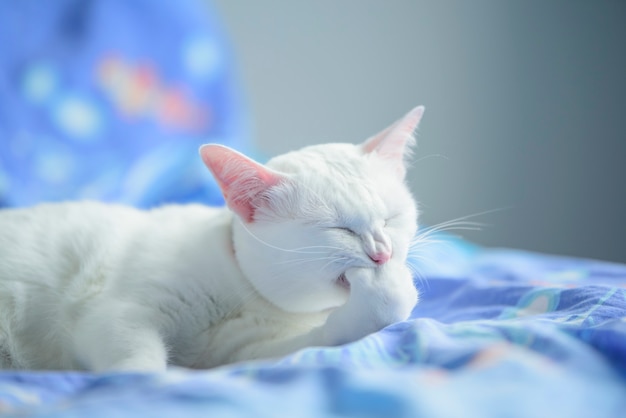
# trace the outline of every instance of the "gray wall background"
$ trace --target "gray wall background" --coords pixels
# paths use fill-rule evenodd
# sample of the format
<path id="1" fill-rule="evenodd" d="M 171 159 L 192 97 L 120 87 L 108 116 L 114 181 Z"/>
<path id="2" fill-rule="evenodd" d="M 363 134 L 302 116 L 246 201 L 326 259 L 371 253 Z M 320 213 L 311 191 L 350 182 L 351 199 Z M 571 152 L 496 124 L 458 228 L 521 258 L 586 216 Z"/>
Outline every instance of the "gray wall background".
<path id="1" fill-rule="evenodd" d="M 269 156 L 306 145 L 330 141 L 358 142 L 381 129 L 419 103 L 427 106 L 419 133 L 415 164 L 409 174 L 410 185 L 422 207 L 422 222 L 430 224 L 493 209 L 501 209 L 472 219 L 487 224 L 482 230 L 462 232 L 462 236 L 481 244 L 626 262 L 626 2 L 617 0 L 446 0 L 442 1 L 318 0 L 248 2 L 221 0 L 215 2 L 234 47 L 248 103 L 253 116 L 252 132 L 261 150 Z"/>

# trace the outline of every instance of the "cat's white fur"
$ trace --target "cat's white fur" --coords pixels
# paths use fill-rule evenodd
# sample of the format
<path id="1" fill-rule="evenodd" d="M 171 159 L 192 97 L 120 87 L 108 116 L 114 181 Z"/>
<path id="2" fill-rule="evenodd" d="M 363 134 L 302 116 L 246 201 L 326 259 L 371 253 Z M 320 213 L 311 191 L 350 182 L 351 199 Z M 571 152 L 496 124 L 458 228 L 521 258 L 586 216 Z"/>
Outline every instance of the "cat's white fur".
<path id="1" fill-rule="evenodd" d="M 424 111 L 419 106 L 386 130 L 360 145 L 332 144 L 313 146 L 277 157 L 264 166 L 220 145 L 204 145 L 200 154 L 222 188 L 229 208 L 211 208 L 198 205 L 168 206 L 148 211 L 90 202 L 46 204 L 27 209 L 15 209 L 0 211 L 0 368 L 116 370 L 163 370 L 168 364 L 196 368 L 205 368 L 243 360 L 283 355 L 307 346 L 340 344 L 358 339 L 391 323 L 406 319 L 418 299 L 406 261 L 409 244 L 416 231 L 416 206 L 404 182 L 404 160 L 413 142 L 413 133 Z"/>

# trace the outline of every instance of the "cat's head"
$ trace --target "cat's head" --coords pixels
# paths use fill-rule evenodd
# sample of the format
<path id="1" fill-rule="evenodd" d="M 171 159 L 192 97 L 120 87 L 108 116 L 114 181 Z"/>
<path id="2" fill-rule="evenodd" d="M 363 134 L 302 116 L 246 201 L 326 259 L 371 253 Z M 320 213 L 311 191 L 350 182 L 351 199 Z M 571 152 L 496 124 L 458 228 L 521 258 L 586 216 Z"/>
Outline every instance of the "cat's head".
<path id="1" fill-rule="evenodd" d="M 414 133 L 425 109 L 417 107 L 388 128 L 361 144 L 327 144 L 312 146 L 275 157 L 264 166 L 233 150 L 221 145 L 204 145 L 200 151 L 203 160 L 218 182 L 229 208 L 236 214 L 233 224 L 234 247 L 240 268 L 257 290 L 268 300 L 284 310 L 295 312 L 314 312 L 342 305 L 347 299 L 350 290 L 344 274 L 351 267 L 377 268 L 391 260 L 405 262 L 410 242 L 417 229 L 417 214 L 416 203 L 405 184 L 406 160 L 414 143 Z"/>

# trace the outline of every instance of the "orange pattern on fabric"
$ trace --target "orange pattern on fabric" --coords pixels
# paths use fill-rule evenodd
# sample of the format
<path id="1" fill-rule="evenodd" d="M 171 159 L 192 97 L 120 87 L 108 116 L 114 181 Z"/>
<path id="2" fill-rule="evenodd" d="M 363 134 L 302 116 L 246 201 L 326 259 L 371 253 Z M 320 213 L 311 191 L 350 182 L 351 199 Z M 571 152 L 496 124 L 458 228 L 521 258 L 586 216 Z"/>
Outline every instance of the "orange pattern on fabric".
<path id="1" fill-rule="evenodd" d="M 208 129 L 211 120 L 209 109 L 201 104 L 194 102 L 180 87 L 167 85 L 159 76 L 152 66 L 144 64 L 134 65 L 115 55 L 107 55 L 97 67 L 97 77 L 98 83 L 122 115 L 128 118 L 148 117 L 167 127 L 188 131 L 196 132 Z"/>

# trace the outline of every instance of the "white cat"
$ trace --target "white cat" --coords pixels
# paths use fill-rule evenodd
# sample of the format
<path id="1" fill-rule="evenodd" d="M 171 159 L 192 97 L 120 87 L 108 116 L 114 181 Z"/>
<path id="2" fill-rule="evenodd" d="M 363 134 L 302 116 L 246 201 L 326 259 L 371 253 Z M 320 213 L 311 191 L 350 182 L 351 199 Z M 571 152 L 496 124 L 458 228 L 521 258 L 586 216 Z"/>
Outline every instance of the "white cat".
<path id="1" fill-rule="evenodd" d="M 418 299 L 405 258 L 416 229 L 416 205 L 404 182 L 406 157 L 414 141 L 413 134 L 423 114 L 423 107 L 417 107 L 389 128 L 360 145 L 332 144 L 313 146 L 276 157 L 264 166 L 222 145 L 204 145 L 199 152 L 219 184 L 229 208 L 211 208 L 198 205 L 164 207 L 148 211 L 90 202 L 53 204 L 0 211 L 0 368 L 115 370 L 162 370 L 171 365 L 204 369 L 241 360 L 280 356 L 308 346 L 333 345 L 353 341 L 392 323 L 407 318 Z"/>

